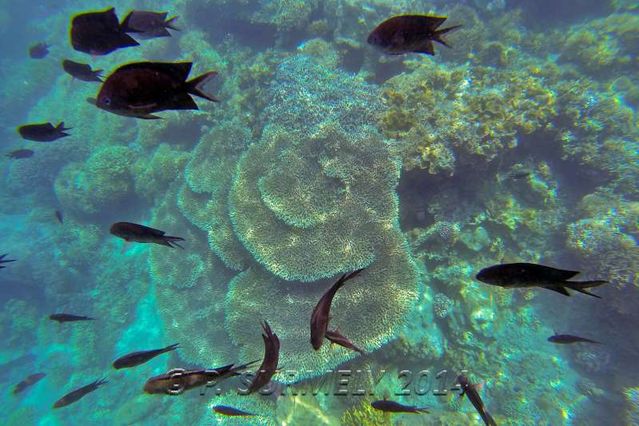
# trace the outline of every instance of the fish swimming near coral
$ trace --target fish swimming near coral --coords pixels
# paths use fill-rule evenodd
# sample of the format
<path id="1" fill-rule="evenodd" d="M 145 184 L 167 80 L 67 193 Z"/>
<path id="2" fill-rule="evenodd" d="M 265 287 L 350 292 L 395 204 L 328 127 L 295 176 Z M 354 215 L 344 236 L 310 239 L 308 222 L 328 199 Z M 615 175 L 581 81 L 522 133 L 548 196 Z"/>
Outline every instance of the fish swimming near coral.
<path id="1" fill-rule="evenodd" d="M 218 102 L 213 96 L 205 92 L 203 87 L 217 75 L 215 71 L 207 72 L 191 80 L 187 81 L 192 66 L 191 62 L 168 63 L 160 62 L 140 62 L 123 65 L 106 78 L 98 94 L 95 105 L 104 110 L 120 115 L 144 119 L 155 119 L 159 118 L 151 113 L 167 110 L 199 110 L 191 95 L 198 96 L 213 102 Z"/>
<path id="2" fill-rule="evenodd" d="M 600 344 L 600 342 L 596 341 L 590 339 L 572 335 L 566 334 L 556 334 L 546 339 L 550 342 L 560 344 L 565 344 L 582 343 L 580 342 L 587 343 Z"/>
<path id="3" fill-rule="evenodd" d="M 221 414 L 227 416 L 255 416 L 255 414 L 240 410 L 233 407 L 221 405 L 218 405 L 213 407 L 213 411 L 218 414 Z"/>
<path id="4" fill-rule="evenodd" d="M 129 368 L 137 366 L 145 363 L 159 355 L 172 351 L 178 348 L 179 344 L 173 344 L 164 348 L 134 352 L 120 357 L 113 362 L 113 367 L 116 369 Z"/>
<path id="5" fill-rule="evenodd" d="M 6 259 L 6 256 L 9 254 L 2 254 L 4 255 L 0 255 L 0 269 L 7 267 L 2 264 L 6 263 L 14 262 L 17 260 L 13 259 Z"/>
<path id="6" fill-rule="evenodd" d="M 75 315 L 73 314 L 60 313 L 58 314 L 50 314 L 49 319 L 56 321 L 60 323 L 68 322 L 85 321 L 95 320 L 95 318 L 84 316 Z"/>
<path id="7" fill-rule="evenodd" d="M 415 53 L 422 53 L 430 55 L 435 55 L 433 40 L 447 47 L 450 47 L 441 36 L 461 27 L 461 24 L 443 29 L 437 29 L 443 24 L 447 17 L 421 15 L 400 15 L 388 19 L 380 24 L 372 31 L 368 37 L 367 42 L 387 54 L 393 55 L 397 55 L 414 52 Z"/>
<path id="8" fill-rule="evenodd" d="M 88 82 L 102 82 L 101 76 L 102 70 L 92 70 L 90 65 L 73 61 L 71 60 L 65 59 L 62 64 L 64 71 L 76 79 Z"/>
<path id="9" fill-rule="evenodd" d="M 151 243 L 167 246 L 173 248 L 176 246 L 183 249 L 183 247 L 176 242 L 185 240 L 181 237 L 167 236 L 164 231 L 133 223 L 127 222 L 117 222 L 112 225 L 110 229 L 110 233 L 123 239 L 128 242 Z"/>
<path id="10" fill-rule="evenodd" d="M 343 274 L 323 295 L 312 311 L 310 323 L 310 331 L 311 335 L 310 340 L 313 347 L 316 351 L 320 349 L 327 332 L 331 305 L 334 297 L 336 293 L 346 282 L 360 274 L 363 270 L 363 268 L 347 274 Z"/>
<path id="11" fill-rule="evenodd" d="M 27 140 L 42 142 L 50 142 L 71 135 L 65 132 L 72 129 L 64 127 L 64 122 L 60 122 L 57 126 L 53 126 L 51 123 L 47 122 L 48 123 L 31 124 L 20 126 L 17 130 L 21 137 Z"/>
<path id="12" fill-rule="evenodd" d="M 13 394 L 16 395 L 22 392 L 28 388 L 32 386 L 38 382 L 46 376 L 46 373 L 35 373 L 30 375 L 23 380 L 15 386 L 13 390 Z"/>
<path id="13" fill-rule="evenodd" d="M 579 273 L 578 271 L 562 270 L 542 265 L 527 263 L 511 263 L 491 266 L 483 269 L 476 275 L 476 279 L 487 284 L 508 288 L 518 288 L 539 287 L 548 289 L 562 294 L 566 296 L 571 296 L 565 288 L 568 288 L 596 298 L 602 298 L 584 289 L 602 285 L 608 282 L 603 280 L 585 281 L 566 281 Z"/>
<path id="14" fill-rule="evenodd" d="M 338 329 L 332 330 L 334 331 L 328 330 L 326 331 L 325 336 L 330 342 L 360 353 L 361 354 L 365 353 L 360 348 L 356 346 L 346 337 L 341 334 Z"/>
<path id="15" fill-rule="evenodd" d="M 278 336 L 273 332 L 268 323 L 265 320 L 262 324 L 263 331 L 262 335 L 264 343 L 264 357 L 259 369 L 256 373 L 248 388 L 247 394 L 257 391 L 269 383 L 272 377 L 276 372 L 278 367 L 280 343 Z"/>
<path id="16" fill-rule="evenodd" d="M 48 48 L 50 47 L 47 43 L 41 42 L 38 43 L 34 45 L 32 45 L 29 49 L 29 56 L 34 59 L 40 59 L 44 58 L 48 55 L 49 51 Z"/>
<path id="17" fill-rule="evenodd" d="M 371 406 L 376 409 L 384 412 L 393 413 L 414 413 L 416 414 L 429 413 L 429 407 L 420 407 L 404 405 L 395 401 L 388 400 L 384 399 L 371 402 Z"/>
<path id="18" fill-rule="evenodd" d="M 120 25 L 114 7 L 103 11 L 89 12 L 77 15 L 72 18 L 70 34 L 72 46 L 75 50 L 92 55 L 105 55 L 118 49 L 140 45 L 133 38 L 124 32 Z"/>
<path id="19" fill-rule="evenodd" d="M 55 409 L 64 407 L 74 403 L 78 401 L 88 394 L 98 389 L 102 385 L 108 383 L 106 379 L 102 378 L 82 387 L 75 390 L 65 395 L 54 403 L 53 407 Z"/>
<path id="20" fill-rule="evenodd" d="M 465 394 L 480 415 L 482 419 L 487 426 L 495 426 L 497 425 L 495 421 L 489 413 L 486 408 L 477 390 L 477 385 L 471 384 L 469 380 L 464 374 L 458 376 L 457 381 L 461 387 L 462 391 L 459 395 L 461 399 Z"/>
<path id="21" fill-rule="evenodd" d="M 153 377 L 147 380 L 144 386 L 144 392 L 150 394 L 155 394 L 178 395 L 188 390 L 206 385 L 210 383 L 218 383 L 230 377 L 237 376 L 258 361 L 252 361 L 252 362 L 236 366 L 232 364 L 213 369 L 201 369 L 189 370 L 181 368 L 173 369 L 164 374 Z"/>
<path id="22" fill-rule="evenodd" d="M 170 37 L 171 33 L 167 29 L 179 31 L 179 29 L 173 26 L 174 21 L 178 18 L 177 16 L 167 19 L 168 12 L 139 11 L 133 10 L 126 16 L 121 24 L 121 28 L 128 33 L 134 33 L 135 37 L 147 39 L 161 37 Z"/>
<path id="23" fill-rule="evenodd" d="M 24 159 L 32 157 L 34 155 L 34 151 L 27 149 L 18 149 L 6 154 L 6 157 L 13 159 Z"/>

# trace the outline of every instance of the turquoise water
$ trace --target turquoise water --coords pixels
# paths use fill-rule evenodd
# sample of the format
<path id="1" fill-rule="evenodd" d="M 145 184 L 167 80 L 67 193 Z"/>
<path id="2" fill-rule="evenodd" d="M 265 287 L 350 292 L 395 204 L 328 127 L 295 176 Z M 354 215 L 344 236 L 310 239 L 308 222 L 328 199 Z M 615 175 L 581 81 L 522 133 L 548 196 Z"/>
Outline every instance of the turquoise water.
<path id="1" fill-rule="evenodd" d="M 0 5 L 2 151 L 33 150 L 31 158 L 0 157 L 0 255 L 7 254 L 0 270 L 2 425 L 261 425 L 483 425 L 472 403 L 453 388 L 459 373 L 468 375 L 498 425 L 639 425 L 639 372 L 637 368 L 639 304 L 639 191 L 638 106 L 639 5 L 630 0 L 412 2 L 203 0 L 171 2 L 23 2 L 5 0 Z M 61 69 L 64 58 L 88 64 L 108 77 L 122 64 L 144 61 L 193 62 L 190 79 L 213 70 L 219 73 L 206 87 L 220 102 L 195 97 L 199 110 L 162 111 L 158 121 L 114 115 L 86 101 L 98 95 L 101 84 L 73 79 Z M 139 40 L 140 44 L 97 57 L 73 49 L 68 36 L 72 16 L 111 7 L 122 20 L 131 9 L 165 11 L 178 18 L 170 37 Z M 250 377 L 245 375 L 175 395 L 154 395 L 143 392 L 146 380 L 176 368 L 211 368 L 263 359 L 262 323 L 266 319 L 280 340 L 279 371 L 260 394 L 242 395 Z M 435 42 L 435 57 L 421 54 L 387 55 L 365 42 L 370 32 L 387 18 L 408 12 L 449 17 L 444 26 L 463 25 L 445 37 L 450 49 Z M 474 276 L 485 266 L 526 261 L 581 272 L 575 279 L 602 279 L 610 282 L 592 290 L 600 299 L 573 292 L 570 298 L 541 288 L 505 289 L 477 281 Z M 336 328 L 362 350 L 363 354 L 326 342 L 316 352 L 309 343 L 311 311 L 322 295 L 342 274 L 366 268 L 337 292 L 331 308 L 330 329 Z M 126 243 L 109 232 L 112 223 L 123 221 L 143 224 L 182 238 L 184 250 L 153 244 Z M 63 121 L 71 136 L 45 143 L 21 139 L 15 128 L 27 124 Z M 167 347 L 176 342 L 181 347 L 134 368 L 115 370 L 111 362 L 130 352 Z M 430 410 L 428 414 L 384 414 L 371 408 L 371 401 L 386 399 Z M 63 395 L 104 377 L 109 382 L 68 407 L 51 408 Z M 602 344 L 556 345 L 546 340 L 555 333 L 584 336 Z M 48 318 L 56 312 L 90 316 L 96 320 L 57 324 Z M 257 416 L 232 418 L 213 412 L 214 405 L 232 406 Z M 28 48 L 41 41 L 51 45 L 45 58 L 30 59 Z M 31 374 L 47 375 L 16 396 L 13 387 Z"/>

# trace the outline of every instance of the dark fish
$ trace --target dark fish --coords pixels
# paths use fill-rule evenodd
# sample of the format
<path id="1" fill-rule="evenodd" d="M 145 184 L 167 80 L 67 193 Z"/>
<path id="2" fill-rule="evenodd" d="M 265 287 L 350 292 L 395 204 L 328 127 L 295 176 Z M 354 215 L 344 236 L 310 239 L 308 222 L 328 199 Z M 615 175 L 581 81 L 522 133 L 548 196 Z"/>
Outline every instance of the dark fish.
<path id="1" fill-rule="evenodd" d="M 83 321 L 94 320 L 96 319 L 90 317 L 84 316 L 80 316 L 72 314 L 58 313 L 60 314 L 52 314 L 48 317 L 52 320 L 57 321 L 60 323 L 66 322 Z"/>
<path id="2" fill-rule="evenodd" d="M 41 142 L 50 142 L 70 135 L 66 132 L 72 128 L 64 128 L 64 122 L 60 122 L 57 126 L 53 126 L 50 122 L 45 123 L 24 125 L 17 129 L 22 138 L 29 140 Z"/>
<path id="3" fill-rule="evenodd" d="M 32 157 L 34 153 L 34 151 L 27 149 L 18 149 L 6 154 L 7 158 L 18 159 L 23 159 Z"/>
<path id="4" fill-rule="evenodd" d="M 4 255 L 0 255 L 0 269 L 7 267 L 1 264 L 8 263 L 17 261 L 14 259 L 5 259 L 5 257 L 9 254 L 2 254 Z"/>
<path id="5" fill-rule="evenodd" d="M 74 78 L 84 81 L 89 82 L 102 82 L 101 75 L 102 70 L 92 70 L 90 65 L 82 63 L 75 62 L 71 60 L 65 59 L 62 64 L 64 71 L 66 72 Z"/>
<path id="6" fill-rule="evenodd" d="M 478 392 L 477 393 L 476 385 L 470 383 L 467 377 L 463 375 L 459 375 L 457 380 L 463 391 L 460 394 L 460 398 L 466 395 L 480 415 L 482 419 L 487 426 L 496 426 L 497 424 L 487 410 Z"/>
<path id="7" fill-rule="evenodd" d="M 197 105 L 190 94 L 204 98 L 210 101 L 217 102 L 215 98 L 205 92 L 203 88 L 210 80 L 216 76 L 218 72 L 208 72 L 186 82 L 192 66 L 191 62 L 170 63 L 154 62 L 140 62 L 123 65 L 110 75 L 102 85 L 96 101 L 96 106 L 107 111 L 120 115 L 146 119 L 158 119 L 151 113 L 167 110 L 199 110 Z"/>
<path id="8" fill-rule="evenodd" d="M 514 180 L 520 180 L 528 177 L 532 174 L 531 171 L 527 170 L 515 170 L 508 173 L 507 177 Z"/>
<path id="9" fill-rule="evenodd" d="M 77 15 L 72 18 L 70 35 L 72 45 L 75 50 L 93 55 L 105 55 L 119 49 L 138 45 L 140 44 L 123 31 L 120 25 L 114 7 L 104 11 L 90 12 Z"/>
<path id="10" fill-rule="evenodd" d="M 172 248 L 175 246 L 182 248 L 176 241 L 184 241 L 182 237 L 166 236 L 164 231 L 129 222 L 119 222 L 112 225 L 110 229 L 111 234 L 121 238 L 128 242 L 151 243 L 167 246 Z"/>
<path id="11" fill-rule="evenodd" d="M 566 289 L 567 288 L 598 298 L 602 298 L 585 290 L 584 289 L 599 286 L 607 283 L 607 281 L 600 280 L 579 282 L 575 281 L 566 281 L 579 273 L 578 271 L 574 271 L 562 270 L 542 265 L 526 263 L 513 263 L 492 266 L 483 269 L 476 275 L 476 279 L 487 284 L 509 288 L 540 287 L 555 291 L 569 297 L 570 295 Z"/>
<path id="12" fill-rule="evenodd" d="M 56 210 L 55 213 L 55 215 L 57 219 L 60 224 L 63 224 L 64 220 L 63 219 L 63 214 L 60 210 Z"/>
<path id="13" fill-rule="evenodd" d="M 100 385 L 108 383 L 106 379 L 103 378 L 82 387 L 71 392 L 65 395 L 53 404 L 53 408 L 59 408 L 67 406 L 79 400 L 89 393 L 94 392 Z"/>
<path id="14" fill-rule="evenodd" d="M 157 394 L 178 395 L 187 390 L 203 386 L 211 382 L 219 382 L 230 377 L 239 375 L 243 371 L 258 361 L 254 361 L 249 363 L 237 366 L 231 364 L 214 369 L 204 369 L 188 370 L 181 368 L 172 369 L 165 374 L 155 376 L 147 380 L 144 386 L 144 392 L 151 394 Z"/>
<path id="15" fill-rule="evenodd" d="M 43 42 L 41 42 L 31 46 L 29 49 L 29 56 L 34 59 L 41 59 L 47 56 L 49 52 L 48 48 L 50 47 L 50 46 Z"/>
<path id="16" fill-rule="evenodd" d="M 386 400 L 378 400 L 372 402 L 371 405 L 375 409 L 386 412 L 401 413 L 429 413 L 428 407 L 423 407 L 421 408 L 413 406 L 408 406 L 394 401 Z"/>
<path id="17" fill-rule="evenodd" d="M 116 369 L 128 368 L 140 365 L 145 363 L 157 356 L 164 353 L 175 350 L 180 344 L 174 344 L 164 348 L 151 350 L 134 352 L 123 356 L 117 359 L 113 363 L 113 367 Z"/>
<path id="18" fill-rule="evenodd" d="M 600 342 L 585 338 L 577 336 L 570 335 L 564 334 L 556 334 L 546 339 L 550 342 L 560 344 L 569 344 L 583 342 L 596 344 L 600 344 Z"/>
<path id="19" fill-rule="evenodd" d="M 220 405 L 218 405 L 213 407 L 214 412 L 220 414 L 228 416 L 255 416 L 255 414 L 247 412 L 228 406 Z"/>
<path id="20" fill-rule="evenodd" d="M 170 37 L 171 35 L 168 29 L 179 31 L 172 23 L 179 17 L 174 17 L 167 19 L 168 12 L 138 11 L 134 10 L 127 15 L 121 25 L 124 32 L 133 33 L 135 37 L 146 39 L 160 37 Z"/>
<path id="21" fill-rule="evenodd" d="M 329 341 L 333 343 L 363 354 L 364 353 L 361 349 L 356 346 L 346 337 L 341 334 L 338 329 L 333 331 L 329 330 L 326 331 L 325 336 Z"/>
<path id="22" fill-rule="evenodd" d="M 390 18 L 382 23 L 373 30 L 368 37 L 367 42 L 388 54 L 395 55 L 403 54 L 413 52 L 435 55 L 433 41 L 438 42 L 447 47 L 451 47 L 442 39 L 442 35 L 460 27 L 459 25 L 439 30 L 437 28 L 445 22 L 446 17 L 419 15 L 402 15 Z"/>
<path id="23" fill-rule="evenodd" d="M 264 357 L 260 367 L 248 388 L 248 394 L 257 391 L 269 383 L 272 377 L 276 372 L 278 367 L 280 343 L 277 335 L 273 333 L 268 323 L 265 320 L 262 325 L 263 331 L 262 335 L 264 343 Z"/>
<path id="24" fill-rule="evenodd" d="M 310 322 L 311 336 L 310 340 L 312 345 L 315 350 L 319 350 L 321 347 L 328 328 L 329 316 L 331 304 L 336 292 L 349 280 L 355 277 L 362 272 L 363 268 L 347 274 L 342 275 L 339 280 L 332 285 L 323 295 L 313 310 Z"/>
<path id="25" fill-rule="evenodd" d="M 30 375 L 23 380 L 14 387 L 13 394 L 15 395 L 20 393 L 29 387 L 35 384 L 47 375 L 44 373 L 36 373 Z"/>

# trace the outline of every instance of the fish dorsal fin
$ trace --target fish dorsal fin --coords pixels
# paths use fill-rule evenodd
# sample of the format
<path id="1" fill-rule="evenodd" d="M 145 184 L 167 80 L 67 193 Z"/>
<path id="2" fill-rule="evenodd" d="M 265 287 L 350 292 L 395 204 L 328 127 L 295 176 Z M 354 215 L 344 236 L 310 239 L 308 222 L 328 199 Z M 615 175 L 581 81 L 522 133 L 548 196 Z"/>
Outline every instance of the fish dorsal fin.
<path id="1" fill-rule="evenodd" d="M 142 225 L 137 225 L 145 231 L 155 236 L 161 236 L 165 235 L 165 231 Z"/>
<path id="2" fill-rule="evenodd" d="M 566 289 L 566 288 L 559 286 L 557 287 L 543 287 L 545 288 L 562 294 L 566 296 L 570 296 L 570 295 Z"/>
<path id="3" fill-rule="evenodd" d="M 577 271 L 563 270 L 547 266 L 539 265 L 545 270 L 544 272 L 547 278 L 554 280 L 567 280 L 580 273 Z"/>
<path id="4" fill-rule="evenodd" d="M 167 62 L 147 62 L 128 63 L 122 66 L 116 71 L 133 70 L 141 69 L 146 70 L 152 70 L 160 72 L 164 74 L 168 74 L 182 81 L 186 81 L 191 69 L 192 63 L 190 62 L 167 63 Z"/>
<path id="5" fill-rule="evenodd" d="M 427 16 L 423 16 L 423 20 L 425 24 L 429 29 L 433 30 L 437 28 L 445 22 L 447 18 L 445 17 Z"/>

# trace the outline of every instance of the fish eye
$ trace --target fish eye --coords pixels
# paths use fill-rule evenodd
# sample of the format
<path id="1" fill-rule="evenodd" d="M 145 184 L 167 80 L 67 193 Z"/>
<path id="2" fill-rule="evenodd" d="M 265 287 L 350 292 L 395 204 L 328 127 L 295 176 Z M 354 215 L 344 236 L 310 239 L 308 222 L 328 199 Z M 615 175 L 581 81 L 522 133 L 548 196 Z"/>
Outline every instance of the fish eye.
<path id="1" fill-rule="evenodd" d="M 111 99 L 107 97 L 106 97 L 104 98 L 103 99 L 103 104 L 109 106 L 111 103 Z"/>

